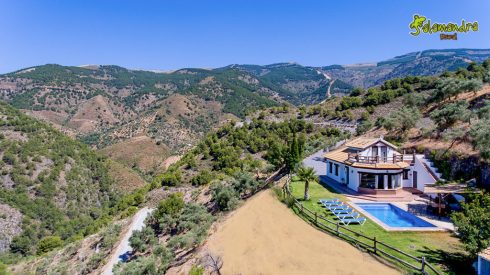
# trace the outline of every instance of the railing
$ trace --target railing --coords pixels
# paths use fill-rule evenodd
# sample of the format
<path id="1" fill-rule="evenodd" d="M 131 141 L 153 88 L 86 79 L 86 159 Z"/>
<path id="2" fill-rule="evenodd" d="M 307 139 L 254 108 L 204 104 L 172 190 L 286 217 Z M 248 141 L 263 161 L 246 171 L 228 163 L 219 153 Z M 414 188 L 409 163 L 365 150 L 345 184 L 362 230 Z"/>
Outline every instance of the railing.
<path id="1" fill-rule="evenodd" d="M 348 161 L 353 162 L 366 163 L 370 164 L 381 163 L 388 163 L 407 162 L 411 162 L 414 160 L 414 156 L 411 154 L 406 154 L 394 155 L 393 157 L 371 156 L 360 156 L 359 154 L 355 154 L 349 153 L 348 156 Z"/>
<path id="2" fill-rule="evenodd" d="M 283 187 L 283 195 L 293 199 L 293 207 L 296 207 L 301 215 L 313 224 L 320 230 L 325 233 L 333 234 L 350 242 L 354 242 L 357 247 L 363 247 L 370 252 L 393 261 L 394 261 L 422 274 L 442 274 L 426 261 L 425 257 L 417 257 L 396 248 L 392 246 L 377 240 L 376 237 L 370 237 L 342 225 L 338 222 L 335 222 L 322 215 L 307 208 L 292 195 L 289 188 L 290 178 L 288 178 L 285 185 Z M 406 259 L 403 259 L 393 254 L 405 255 Z"/>

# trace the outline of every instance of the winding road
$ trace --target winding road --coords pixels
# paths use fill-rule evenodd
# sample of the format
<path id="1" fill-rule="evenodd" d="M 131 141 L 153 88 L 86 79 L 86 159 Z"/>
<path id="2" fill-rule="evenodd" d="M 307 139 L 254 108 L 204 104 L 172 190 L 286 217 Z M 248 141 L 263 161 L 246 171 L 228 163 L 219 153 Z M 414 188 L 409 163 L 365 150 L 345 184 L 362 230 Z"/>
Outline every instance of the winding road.
<path id="1" fill-rule="evenodd" d="M 331 97 L 332 96 L 331 93 L 331 88 L 334 83 L 336 80 L 335 78 L 332 82 L 332 78 L 328 75 L 325 73 L 321 71 L 317 70 L 317 71 L 318 74 L 322 74 L 325 78 L 326 79 L 329 81 L 329 85 L 326 92 L 326 97 L 327 99 Z"/>
<path id="2" fill-rule="evenodd" d="M 129 239 L 132 235 L 134 230 L 141 230 L 145 226 L 144 222 L 146 218 L 153 210 L 148 208 L 149 207 L 144 207 L 137 212 L 133 217 L 130 225 L 128 229 L 124 234 L 118 245 L 111 253 L 109 257 L 109 261 L 107 263 L 103 268 L 100 274 L 105 275 L 113 275 L 112 269 L 118 262 L 127 260 L 132 253 L 132 249 L 129 243 Z"/>

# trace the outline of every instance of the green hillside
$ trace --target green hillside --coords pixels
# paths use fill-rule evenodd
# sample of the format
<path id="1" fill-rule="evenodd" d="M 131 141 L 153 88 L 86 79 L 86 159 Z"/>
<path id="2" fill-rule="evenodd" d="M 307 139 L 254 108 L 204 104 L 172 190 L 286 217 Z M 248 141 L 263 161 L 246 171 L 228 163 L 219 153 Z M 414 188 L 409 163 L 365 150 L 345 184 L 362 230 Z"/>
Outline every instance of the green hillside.
<path id="1" fill-rule="evenodd" d="M 8 216 L 0 222 L 1 226 L 19 226 L 18 230 L 2 240 L 4 247 L 2 252 L 11 252 L 23 256 L 43 253 L 61 245 L 66 241 L 74 240 L 93 233 L 101 226 L 108 222 L 115 210 L 121 196 L 109 175 L 108 160 L 93 151 L 85 145 L 75 141 L 49 126 L 28 116 L 8 105 L 0 102 L 0 165 L 1 169 L 0 184 L 0 205 L 21 213 L 21 219 L 15 220 Z"/>

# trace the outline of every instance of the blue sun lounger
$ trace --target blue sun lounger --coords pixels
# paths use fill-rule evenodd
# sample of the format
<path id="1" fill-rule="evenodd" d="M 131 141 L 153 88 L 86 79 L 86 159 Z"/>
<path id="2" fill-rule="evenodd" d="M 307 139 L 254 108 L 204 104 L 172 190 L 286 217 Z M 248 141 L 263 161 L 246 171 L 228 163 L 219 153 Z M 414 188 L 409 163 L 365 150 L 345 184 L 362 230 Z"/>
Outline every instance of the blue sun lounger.
<path id="1" fill-rule="evenodd" d="M 345 205 L 343 204 L 345 203 L 338 201 L 340 202 L 335 202 L 327 203 L 323 202 L 322 205 L 326 207 L 335 206 Z"/>
<path id="2" fill-rule="evenodd" d="M 354 219 L 355 218 L 359 218 L 361 217 L 360 214 L 355 211 L 351 211 L 353 212 L 342 214 L 335 214 L 335 216 L 339 219 L 345 219 L 350 218 Z"/>
<path id="3" fill-rule="evenodd" d="M 344 208 L 346 209 L 331 210 L 331 211 L 334 215 L 343 214 L 348 214 L 353 212 L 355 211 L 351 208 Z"/>
<path id="4" fill-rule="evenodd" d="M 347 205 L 337 205 L 335 206 L 327 206 L 325 207 L 331 211 L 338 210 L 350 209 L 351 208 Z"/>
<path id="5" fill-rule="evenodd" d="M 345 225 L 348 225 L 352 223 L 356 223 L 362 225 L 366 222 L 366 218 L 360 217 L 358 218 L 349 218 L 339 219 L 339 221 Z"/>
<path id="6" fill-rule="evenodd" d="M 334 203 L 339 202 L 341 201 L 337 198 L 332 198 L 334 199 L 320 199 L 319 202 L 323 204 L 324 203 Z"/>

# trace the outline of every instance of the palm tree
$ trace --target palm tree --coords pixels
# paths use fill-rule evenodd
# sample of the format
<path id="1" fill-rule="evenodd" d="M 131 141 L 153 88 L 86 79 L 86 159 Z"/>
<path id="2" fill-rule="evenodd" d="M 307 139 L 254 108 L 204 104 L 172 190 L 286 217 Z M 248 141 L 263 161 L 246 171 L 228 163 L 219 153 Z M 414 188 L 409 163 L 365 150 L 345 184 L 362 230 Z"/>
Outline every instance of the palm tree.
<path id="1" fill-rule="evenodd" d="M 309 195 L 309 185 L 310 181 L 317 181 L 318 177 L 317 177 L 313 168 L 309 167 L 301 167 L 297 170 L 297 174 L 301 181 L 304 181 L 305 183 L 304 200 L 309 200 L 310 196 Z"/>

